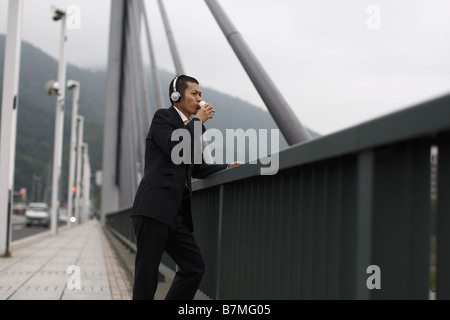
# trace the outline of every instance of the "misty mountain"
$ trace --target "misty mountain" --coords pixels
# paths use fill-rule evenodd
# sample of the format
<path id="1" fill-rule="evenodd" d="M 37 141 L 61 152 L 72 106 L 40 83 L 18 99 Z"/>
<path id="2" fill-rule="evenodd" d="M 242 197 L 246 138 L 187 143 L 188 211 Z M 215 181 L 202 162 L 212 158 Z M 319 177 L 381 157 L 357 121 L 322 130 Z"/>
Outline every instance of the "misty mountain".
<path id="1" fill-rule="evenodd" d="M 56 60 L 27 42 L 22 42 L 18 106 L 15 175 L 15 190 L 26 187 L 29 200 L 49 201 L 51 193 L 51 183 L 53 152 L 56 98 L 48 95 L 45 91 L 45 83 L 50 80 L 57 80 L 58 64 Z M 84 139 L 90 146 L 89 151 L 91 165 L 93 172 L 101 169 L 102 155 L 104 111 L 105 103 L 105 87 L 106 75 L 104 71 L 92 71 L 79 68 L 69 64 L 67 70 L 67 79 L 78 80 L 81 84 L 79 107 L 79 114 L 85 116 Z M 71 125 L 72 99 L 72 91 L 66 90 L 65 116 L 61 192 L 62 200 L 67 198 L 67 183 L 69 156 L 69 144 Z M 2 94 L 3 83 L 5 36 L 0 34 L 0 98 Z"/>
<path id="2" fill-rule="evenodd" d="M 27 42 L 23 42 L 22 47 L 18 106 L 15 182 L 15 190 L 24 187 L 28 190 L 28 200 L 49 200 L 51 184 L 56 98 L 47 95 L 44 89 L 46 81 L 57 79 L 58 64 L 56 60 Z M 89 154 L 93 173 L 101 169 L 106 85 L 106 71 L 94 71 L 81 68 L 68 64 L 67 71 L 67 80 L 72 79 L 80 82 L 79 114 L 85 117 L 84 139 L 89 145 Z M 278 128 L 268 112 L 242 100 L 209 88 L 201 83 L 203 94 L 209 101 L 213 103 L 216 110 L 216 117 L 207 123 L 205 127 L 219 129 L 225 134 L 225 129 L 274 129 Z M 67 199 L 67 183 L 69 156 L 69 143 L 71 124 L 72 100 L 72 94 L 71 90 L 66 90 L 66 98 L 64 128 L 64 140 L 61 194 L 61 199 Z M 0 34 L 0 98 L 2 94 L 4 62 L 5 36 Z M 160 78 L 166 91 L 174 75 L 164 70 L 160 70 Z M 153 96 L 149 69 L 147 75 L 149 86 L 150 102 L 154 113 L 156 101 Z M 285 139 L 280 135 L 280 150 L 288 146 Z M 144 128 L 143 136 L 147 134 L 148 128 Z M 309 131 L 313 137 L 318 137 L 316 133 Z M 99 194 L 99 189 L 95 188 L 94 194 Z M 167 94 L 167 107 L 170 102 Z"/>

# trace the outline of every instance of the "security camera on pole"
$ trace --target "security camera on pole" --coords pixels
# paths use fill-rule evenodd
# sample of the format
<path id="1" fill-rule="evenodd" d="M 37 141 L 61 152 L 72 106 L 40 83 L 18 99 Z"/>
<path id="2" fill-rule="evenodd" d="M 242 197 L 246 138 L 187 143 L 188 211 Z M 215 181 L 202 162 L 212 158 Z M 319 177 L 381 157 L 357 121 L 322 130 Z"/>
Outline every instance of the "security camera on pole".
<path id="1" fill-rule="evenodd" d="M 61 44 L 58 75 L 58 81 L 47 88 L 47 84 L 46 87 L 47 93 L 52 94 L 57 94 L 57 99 L 55 121 L 54 151 L 53 160 L 52 188 L 51 207 L 51 229 L 52 235 L 57 235 L 59 202 L 59 186 L 61 173 L 62 159 L 63 136 L 64 114 L 65 93 L 66 73 L 66 45 L 67 41 L 66 34 L 67 30 L 66 23 L 66 12 L 52 7 L 52 10 L 54 14 L 53 19 L 55 21 L 61 21 L 62 25 L 61 34 Z"/>

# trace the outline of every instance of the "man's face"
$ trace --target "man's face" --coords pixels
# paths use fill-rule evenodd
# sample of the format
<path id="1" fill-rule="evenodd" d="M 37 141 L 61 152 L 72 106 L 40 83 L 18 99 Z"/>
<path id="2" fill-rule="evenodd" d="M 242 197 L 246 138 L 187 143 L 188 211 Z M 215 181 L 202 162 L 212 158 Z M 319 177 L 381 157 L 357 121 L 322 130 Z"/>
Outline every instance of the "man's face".
<path id="1" fill-rule="evenodd" d="M 183 99 L 182 99 L 177 107 L 182 112 L 189 118 L 190 115 L 195 114 L 200 107 L 199 108 L 199 103 L 202 101 L 201 96 L 202 93 L 198 84 L 193 82 L 188 82 L 188 87 L 185 91 Z"/>

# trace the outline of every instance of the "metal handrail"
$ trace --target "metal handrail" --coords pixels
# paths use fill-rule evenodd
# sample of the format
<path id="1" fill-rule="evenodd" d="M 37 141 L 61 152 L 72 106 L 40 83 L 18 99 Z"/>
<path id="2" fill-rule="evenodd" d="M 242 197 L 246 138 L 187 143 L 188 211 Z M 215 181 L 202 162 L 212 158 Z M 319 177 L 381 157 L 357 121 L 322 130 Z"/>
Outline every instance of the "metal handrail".
<path id="1" fill-rule="evenodd" d="M 194 181 L 192 203 L 196 237 L 205 259 L 207 267 L 200 289 L 213 299 L 428 299 L 431 278 L 436 278 L 435 289 L 437 299 L 450 299 L 450 261 L 447 252 L 450 241 L 450 201 L 448 195 L 450 188 L 450 94 L 327 136 L 280 151 L 279 173 L 272 176 L 260 176 L 260 165 L 247 164 Z M 438 146 L 438 194 L 436 200 L 431 200 L 431 176 L 430 149 Z M 106 220 L 115 220 L 124 235 L 133 236 L 130 227 L 123 226 L 126 221 L 130 222 L 128 210 L 108 216 Z M 379 266 L 382 289 L 370 288 L 372 266 Z M 436 241 L 436 265 L 430 263 L 430 241 Z"/>

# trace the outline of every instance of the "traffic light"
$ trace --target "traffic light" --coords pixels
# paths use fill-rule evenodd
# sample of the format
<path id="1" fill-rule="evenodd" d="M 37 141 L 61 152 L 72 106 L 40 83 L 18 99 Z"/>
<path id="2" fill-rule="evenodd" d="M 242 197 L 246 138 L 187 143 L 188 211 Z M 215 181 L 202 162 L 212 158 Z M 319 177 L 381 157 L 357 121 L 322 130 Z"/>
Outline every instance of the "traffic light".
<path id="1" fill-rule="evenodd" d="M 77 187 L 75 186 L 72 187 L 72 192 L 74 192 L 75 193 L 77 189 Z"/>
<path id="2" fill-rule="evenodd" d="M 19 191 L 19 195 L 21 196 L 22 200 L 22 201 L 26 203 L 27 189 L 25 188 L 21 188 Z"/>

